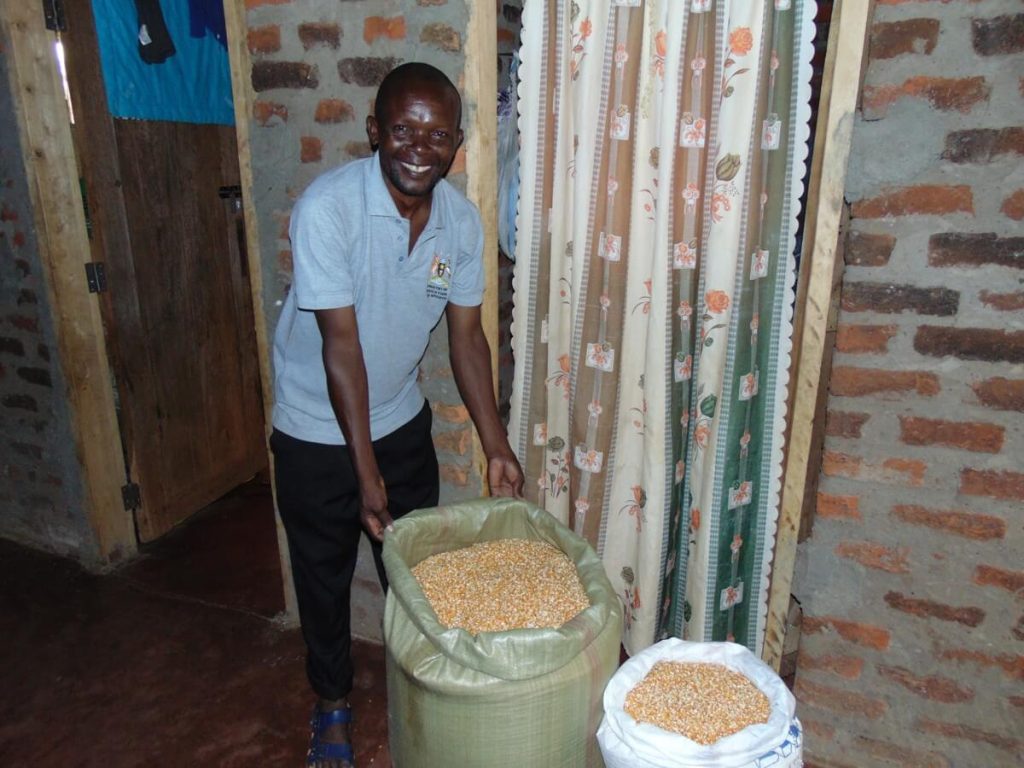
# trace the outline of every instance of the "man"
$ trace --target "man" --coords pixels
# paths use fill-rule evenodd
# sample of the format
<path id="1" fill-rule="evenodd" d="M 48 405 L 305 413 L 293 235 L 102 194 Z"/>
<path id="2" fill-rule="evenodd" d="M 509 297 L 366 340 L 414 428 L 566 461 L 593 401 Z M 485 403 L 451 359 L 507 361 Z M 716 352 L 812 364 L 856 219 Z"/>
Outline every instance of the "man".
<path id="1" fill-rule="evenodd" d="M 350 654 L 349 596 L 361 527 L 370 535 L 378 573 L 386 589 L 380 543 L 395 517 L 438 503 L 438 466 L 431 437 L 431 412 L 417 386 L 418 365 L 441 314 L 447 317 L 452 371 L 488 458 L 488 481 L 493 495 L 521 496 L 523 476 L 499 419 L 493 393 L 489 349 L 479 320 L 483 286 L 482 229 L 476 208 L 443 179 L 463 138 L 460 95 L 445 75 L 427 64 L 411 63 L 395 68 L 382 82 L 366 129 L 375 155 L 326 172 L 312 183 L 294 206 L 290 228 L 295 268 L 294 283 L 282 311 L 274 340 L 275 402 L 271 443 L 275 458 L 278 505 L 287 533 L 307 655 L 307 674 L 318 697 L 307 764 L 319 768 L 341 768 L 353 765 L 348 698 L 353 676 Z"/>

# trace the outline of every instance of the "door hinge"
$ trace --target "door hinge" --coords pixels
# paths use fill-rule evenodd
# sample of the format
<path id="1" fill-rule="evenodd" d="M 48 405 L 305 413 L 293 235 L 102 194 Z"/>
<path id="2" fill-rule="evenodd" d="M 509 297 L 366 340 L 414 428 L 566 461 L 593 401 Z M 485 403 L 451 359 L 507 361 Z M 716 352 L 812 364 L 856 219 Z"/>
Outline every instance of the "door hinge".
<path id="1" fill-rule="evenodd" d="M 101 293 L 107 291 L 107 283 L 105 273 L 105 265 L 101 262 L 87 262 L 85 266 L 88 289 L 90 293 Z"/>
<path id="2" fill-rule="evenodd" d="M 121 489 L 124 506 L 125 511 L 133 511 L 138 509 L 141 505 L 141 491 L 139 485 L 133 482 L 130 482 L 121 487 Z"/>
<path id="3" fill-rule="evenodd" d="M 50 30 L 63 32 L 67 30 L 65 13 L 63 0 L 43 0 L 43 9 L 46 27 Z"/>

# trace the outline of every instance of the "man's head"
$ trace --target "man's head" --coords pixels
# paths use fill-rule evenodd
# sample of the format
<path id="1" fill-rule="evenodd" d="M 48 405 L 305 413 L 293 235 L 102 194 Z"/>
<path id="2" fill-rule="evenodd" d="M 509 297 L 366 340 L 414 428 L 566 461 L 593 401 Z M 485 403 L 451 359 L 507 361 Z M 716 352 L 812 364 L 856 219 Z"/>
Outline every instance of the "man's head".
<path id="1" fill-rule="evenodd" d="M 377 148 L 385 181 L 397 203 L 429 195 L 449 168 L 463 137 L 461 126 L 461 99 L 456 88 L 440 70 L 423 63 L 408 63 L 395 68 L 383 80 L 377 94 L 374 115 L 367 118 L 367 132 L 371 145 Z"/>

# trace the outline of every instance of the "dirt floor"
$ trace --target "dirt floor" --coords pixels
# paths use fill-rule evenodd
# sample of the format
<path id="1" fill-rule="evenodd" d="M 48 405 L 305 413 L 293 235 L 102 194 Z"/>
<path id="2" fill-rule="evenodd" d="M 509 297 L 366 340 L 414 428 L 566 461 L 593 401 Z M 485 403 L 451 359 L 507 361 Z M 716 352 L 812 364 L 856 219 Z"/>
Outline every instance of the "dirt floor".
<path id="1" fill-rule="evenodd" d="M 0 766 L 43 768 L 157 766 L 304 766 L 312 697 L 305 680 L 303 643 L 298 629 L 283 628 L 278 617 L 284 608 L 269 487 L 253 482 L 221 500 L 145 550 L 139 558 L 107 575 L 90 575 L 71 562 L 0 541 Z M 378 646 L 356 643 L 355 744 L 359 767 L 389 768 L 388 754 L 383 650 Z"/>

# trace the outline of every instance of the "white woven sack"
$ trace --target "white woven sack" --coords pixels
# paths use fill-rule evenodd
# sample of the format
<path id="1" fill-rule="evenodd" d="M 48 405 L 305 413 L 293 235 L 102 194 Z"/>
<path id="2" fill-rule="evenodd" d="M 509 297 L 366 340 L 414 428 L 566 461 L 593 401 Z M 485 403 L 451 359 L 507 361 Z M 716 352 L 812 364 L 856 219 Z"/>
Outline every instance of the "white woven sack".
<path id="1" fill-rule="evenodd" d="M 607 768 L 798 768 L 802 765 L 801 752 L 802 733 L 795 715 L 795 699 L 773 670 L 744 647 L 733 643 L 704 643 L 688 642 L 673 638 L 658 643 L 637 654 L 620 667 L 605 688 L 603 700 L 605 714 L 596 736 Z M 711 745 L 702 745 L 683 736 L 646 723 L 639 723 L 624 711 L 625 698 L 629 691 L 640 682 L 658 661 L 721 664 L 745 676 L 767 696 L 771 709 L 768 723 L 750 726 Z"/>

